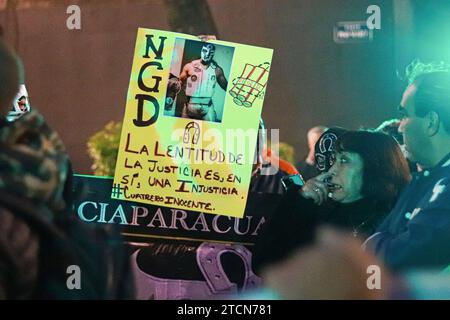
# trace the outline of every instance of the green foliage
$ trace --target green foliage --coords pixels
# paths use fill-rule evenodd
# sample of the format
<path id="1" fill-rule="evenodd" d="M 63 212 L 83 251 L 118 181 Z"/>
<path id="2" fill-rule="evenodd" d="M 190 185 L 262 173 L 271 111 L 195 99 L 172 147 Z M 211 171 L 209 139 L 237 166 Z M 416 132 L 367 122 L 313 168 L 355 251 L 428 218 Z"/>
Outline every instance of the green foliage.
<path id="1" fill-rule="evenodd" d="M 87 143 L 88 151 L 87 149 L 89 155 L 93 161 L 92 169 L 95 175 L 104 176 L 114 176 L 115 169 L 119 146 L 122 122 L 117 122 L 111 121 L 101 130 L 97 132 L 89 138 Z"/>
<path id="2" fill-rule="evenodd" d="M 295 151 L 294 147 L 287 143 L 281 142 L 279 144 L 279 153 L 280 159 L 286 160 L 292 164 L 296 163 L 295 162 Z"/>
<path id="3" fill-rule="evenodd" d="M 289 144 L 284 142 L 280 142 L 276 144 L 272 145 L 272 144 L 269 140 L 268 145 L 270 147 L 272 147 L 272 152 L 274 152 L 278 147 L 278 157 L 292 164 L 296 163 L 295 162 L 295 148 Z"/>

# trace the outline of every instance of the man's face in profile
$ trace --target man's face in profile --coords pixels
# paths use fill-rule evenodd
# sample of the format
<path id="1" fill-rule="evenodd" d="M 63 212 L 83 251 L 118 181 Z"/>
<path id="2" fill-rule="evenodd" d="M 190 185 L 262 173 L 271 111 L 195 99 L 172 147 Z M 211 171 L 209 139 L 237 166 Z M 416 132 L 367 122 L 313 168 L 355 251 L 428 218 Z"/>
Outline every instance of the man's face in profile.
<path id="1" fill-rule="evenodd" d="M 400 106 L 398 108 L 400 123 L 398 130 L 403 136 L 404 148 L 410 160 L 426 166 L 429 158 L 428 151 L 424 146 L 426 146 L 430 144 L 427 133 L 427 122 L 425 117 L 420 117 L 415 114 L 415 97 L 417 90 L 417 86 L 414 83 L 405 90 Z"/>
<path id="2" fill-rule="evenodd" d="M 203 46 L 201 52 L 201 58 L 203 62 L 208 63 L 213 59 L 215 51 L 215 47 L 211 44 L 207 44 Z"/>

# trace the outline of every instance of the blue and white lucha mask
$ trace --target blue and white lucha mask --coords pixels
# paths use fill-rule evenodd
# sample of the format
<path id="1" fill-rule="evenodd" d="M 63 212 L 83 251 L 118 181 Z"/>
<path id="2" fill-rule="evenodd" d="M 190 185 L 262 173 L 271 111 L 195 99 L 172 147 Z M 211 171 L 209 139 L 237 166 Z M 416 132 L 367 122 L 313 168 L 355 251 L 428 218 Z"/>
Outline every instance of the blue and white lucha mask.
<path id="1" fill-rule="evenodd" d="M 212 44 L 208 43 L 203 46 L 201 52 L 201 58 L 203 62 L 208 63 L 213 59 L 215 52 L 215 46 Z"/>

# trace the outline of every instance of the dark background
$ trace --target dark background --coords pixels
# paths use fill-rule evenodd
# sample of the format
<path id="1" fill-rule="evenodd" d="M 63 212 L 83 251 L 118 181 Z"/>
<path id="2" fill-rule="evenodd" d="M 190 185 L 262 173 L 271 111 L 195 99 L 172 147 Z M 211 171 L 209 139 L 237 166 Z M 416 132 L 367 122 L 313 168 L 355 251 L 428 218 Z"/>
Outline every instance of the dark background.
<path id="1" fill-rule="evenodd" d="M 314 125 L 335 125 L 353 128 L 377 126 L 380 122 L 393 116 L 404 86 L 397 78 L 397 71 L 401 71 L 415 56 L 424 59 L 450 59 L 450 42 L 447 34 L 450 18 L 450 1 L 384 0 L 206 0 L 221 40 L 274 48 L 274 54 L 263 113 L 267 128 L 280 128 L 280 140 L 293 144 L 298 159 L 306 153 L 306 131 Z M 123 116 L 137 28 L 142 27 L 172 31 L 169 21 L 169 12 L 163 0 L 101 0 L 91 1 L 59 0 L 16 0 L 17 7 L 0 7 L 0 19 L 5 39 L 21 54 L 26 70 L 26 83 L 32 105 L 40 110 L 62 137 L 72 158 L 76 173 L 90 173 L 91 161 L 87 155 L 86 144 L 88 138 L 111 120 L 121 120 Z M 336 44 L 333 40 L 333 26 L 340 21 L 359 21 L 367 19 L 366 9 L 371 3 L 381 7 L 381 30 L 374 30 L 374 42 L 359 44 Z M 81 30 L 67 30 L 66 25 L 66 7 L 77 3 L 81 8 Z M 197 19 L 191 16 L 185 19 Z"/>

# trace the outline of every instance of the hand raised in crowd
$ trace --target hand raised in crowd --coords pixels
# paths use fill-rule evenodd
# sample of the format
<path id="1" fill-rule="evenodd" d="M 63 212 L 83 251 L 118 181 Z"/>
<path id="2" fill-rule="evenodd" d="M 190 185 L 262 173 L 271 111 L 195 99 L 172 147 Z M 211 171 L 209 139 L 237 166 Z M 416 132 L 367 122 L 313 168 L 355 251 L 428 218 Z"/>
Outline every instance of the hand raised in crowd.
<path id="1" fill-rule="evenodd" d="M 308 180 L 305 184 L 300 191 L 300 194 L 305 198 L 314 200 L 317 205 L 321 205 L 323 203 L 327 200 L 329 191 L 327 185 L 326 180 L 332 177 L 332 173 L 324 172 L 316 177 Z"/>

